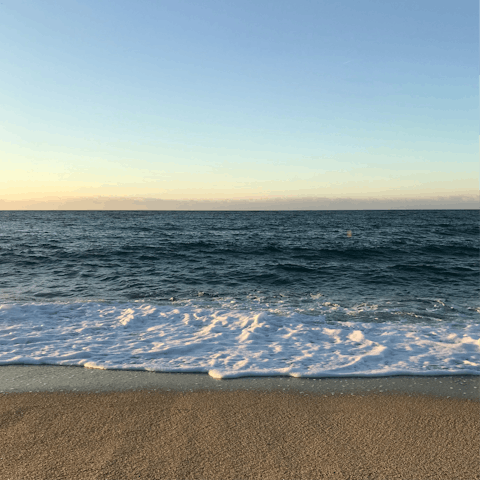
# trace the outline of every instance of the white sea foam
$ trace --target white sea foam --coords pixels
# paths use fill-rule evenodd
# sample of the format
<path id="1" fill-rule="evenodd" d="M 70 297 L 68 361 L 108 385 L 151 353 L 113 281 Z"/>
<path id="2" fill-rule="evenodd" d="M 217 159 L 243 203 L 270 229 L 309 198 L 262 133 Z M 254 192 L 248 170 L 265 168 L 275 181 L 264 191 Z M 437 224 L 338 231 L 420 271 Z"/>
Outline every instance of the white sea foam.
<path id="1" fill-rule="evenodd" d="M 376 323 L 355 321 L 354 308 L 351 321 L 333 322 L 327 320 L 326 314 L 309 315 L 292 311 L 280 314 L 261 310 L 193 305 L 108 304 L 85 302 L 84 303 L 0 304 L 0 365 L 17 364 L 41 364 L 74 365 L 106 369 L 134 369 L 167 372 L 207 372 L 214 378 L 230 378 L 244 376 L 288 375 L 298 377 L 343 376 L 371 376 L 403 374 L 437 375 L 442 374 L 480 374 L 480 324 L 473 322 L 463 324 L 447 322 L 415 324 L 405 321 Z"/>

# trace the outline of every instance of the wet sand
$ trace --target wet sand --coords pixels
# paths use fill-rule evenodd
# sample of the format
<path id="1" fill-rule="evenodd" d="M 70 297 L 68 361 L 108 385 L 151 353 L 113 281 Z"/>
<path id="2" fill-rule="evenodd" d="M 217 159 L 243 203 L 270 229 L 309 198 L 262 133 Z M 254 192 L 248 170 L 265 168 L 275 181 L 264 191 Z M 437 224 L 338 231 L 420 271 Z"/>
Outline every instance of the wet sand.
<path id="1" fill-rule="evenodd" d="M 218 387 L 209 386 L 210 378 L 205 375 L 148 374 L 137 376 L 138 372 L 91 372 L 77 367 L 0 367 L 0 389 L 16 393 L 0 393 L 0 479 L 7 479 L 280 479 L 480 479 L 480 403 L 477 392 L 479 377 L 404 377 L 317 380 L 274 378 L 231 380 L 213 380 Z M 422 381 L 426 390 L 436 383 L 440 392 L 429 391 L 427 396 L 417 389 Z M 102 388 L 102 377 L 107 387 L 112 379 L 125 378 L 116 388 Z M 156 384 L 155 389 L 141 384 L 147 380 Z M 391 390 L 393 380 L 397 381 L 395 391 Z M 31 382 L 38 382 L 37 388 L 32 387 Z"/>

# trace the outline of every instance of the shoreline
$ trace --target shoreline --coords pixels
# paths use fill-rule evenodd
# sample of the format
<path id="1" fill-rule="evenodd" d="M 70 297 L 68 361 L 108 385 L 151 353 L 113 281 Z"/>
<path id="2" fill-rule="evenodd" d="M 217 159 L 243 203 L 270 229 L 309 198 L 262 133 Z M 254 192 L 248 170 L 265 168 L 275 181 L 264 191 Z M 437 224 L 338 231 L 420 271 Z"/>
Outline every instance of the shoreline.
<path id="1" fill-rule="evenodd" d="M 36 392 L 101 392 L 137 390 L 194 391 L 202 390 L 223 391 L 245 390 L 274 391 L 302 391 L 308 394 L 353 394 L 366 395 L 370 393 L 396 393 L 414 395 L 428 395 L 446 398 L 470 399 L 480 401 L 480 375 L 437 375 L 433 376 L 419 375 L 402 375 L 375 377 L 329 377 L 315 378 L 276 376 L 262 376 L 225 379 L 216 379 L 205 373 L 166 373 L 135 370 L 104 370 L 73 366 L 39 365 L 0 365 L 0 394 Z"/>
<path id="2" fill-rule="evenodd" d="M 158 373 L 135 371 L 96 370 L 79 367 L 23 366 L 0 366 L 0 480 L 18 480 L 163 479 L 218 480 L 261 479 L 270 480 L 391 480 L 480 480 L 478 465 L 480 460 L 480 376 L 352 377 L 313 379 L 282 377 L 253 377 L 217 380 L 205 374 Z"/>
<path id="3" fill-rule="evenodd" d="M 479 480 L 480 422 L 479 403 L 469 400 L 395 394 L 344 395 L 326 396 L 274 391 L 123 391 L 96 393 L 84 392 L 49 392 L 0 394 L 0 409 L 2 445 L 0 479 L 5 480 L 86 480 L 94 479 L 237 480 L 241 479 L 338 480 Z"/>

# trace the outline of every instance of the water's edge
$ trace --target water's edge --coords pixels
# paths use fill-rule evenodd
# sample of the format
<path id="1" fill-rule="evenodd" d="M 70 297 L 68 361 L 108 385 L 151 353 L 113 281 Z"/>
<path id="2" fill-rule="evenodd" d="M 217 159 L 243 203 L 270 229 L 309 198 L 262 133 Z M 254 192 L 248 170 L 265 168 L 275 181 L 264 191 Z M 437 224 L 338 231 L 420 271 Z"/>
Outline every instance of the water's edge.
<path id="1" fill-rule="evenodd" d="M 76 393 L 89 392 L 104 393 L 137 390 L 171 392 L 185 392 L 208 391 L 217 392 L 243 390 L 263 392 L 273 392 L 292 393 L 304 395 L 332 396 L 405 394 L 411 396 L 424 395 L 437 397 L 480 401 L 480 375 L 403 376 L 330 378 L 312 379 L 284 377 L 250 377 L 225 380 L 216 380 L 206 374 L 187 374 L 159 373 L 125 370 L 90 370 L 92 369 L 52 366 L 0 366 L 0 394 L 35 392 L 55 392 Z"/>

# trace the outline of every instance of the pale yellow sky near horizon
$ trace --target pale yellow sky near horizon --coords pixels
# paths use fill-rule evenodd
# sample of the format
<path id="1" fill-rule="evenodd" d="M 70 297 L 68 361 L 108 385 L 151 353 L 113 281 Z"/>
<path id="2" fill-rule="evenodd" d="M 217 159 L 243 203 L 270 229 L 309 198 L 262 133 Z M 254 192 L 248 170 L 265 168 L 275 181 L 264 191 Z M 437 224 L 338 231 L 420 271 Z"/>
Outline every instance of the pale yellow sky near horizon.
<path id="1" fill-rule="evenodd" d="M 299 156 L 274 152 L 249 152 L 220 149 L 149 149 L 145 146 L 136 150 L 126 144 L 123 151 L 102 149 L 95 155 L 69 153 L 45 144 L 39 146 L 0 142 L 4 157 L 8 162 L 2 161 L 2 175 L 0 181 L 0 208 L 19 208 L 26 202 L 30 205 L 41 204 L 46 208 L 58 208 L 58 202 L 87 201 L 98 197 L 160 199 L 167 201 L 207 201 L 211 202 L 296 200 L 318 198 L 337 200 L 352 198 L 391 203 L 391 199 L 430 200 L 440 197 L 477 197 L 478 193 L 478 173 L 464 171 L 442 172 L 452 154 L 448 152 L 438 152 L 438 162 L 426 162 L 419 168 L 422 152 L 373 150 L 306 160 Z M 184 158 L 196 153 L 199 161 L 195 164 L 184 164 Z M 389 159 L 389 170 L 384 166 Z"/>
<path id="2" fill-rule="evenodd" d="M 287 197 L 217 200 L 167 200 L 154 198 L 102 196 L 90 197 L 58 197 L 52 196 L 27 200 L 8 200 L 0 199 L 0 210 L 354 210 L 411 209 L 479 209 L 480 203 L 480 195 L 443 196 L 420 198 L 412 196 L 404 196 L 390 197 L 381 199 L 345 197 L 330 198 L 322 197 Z"/>

